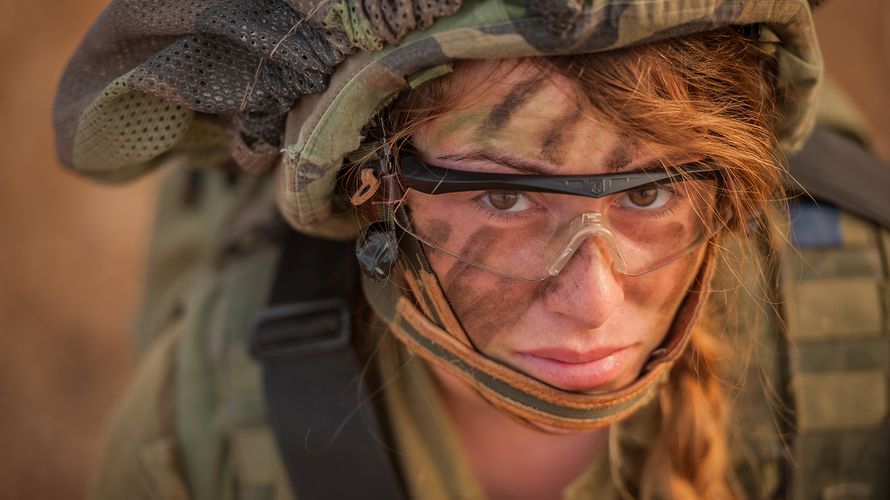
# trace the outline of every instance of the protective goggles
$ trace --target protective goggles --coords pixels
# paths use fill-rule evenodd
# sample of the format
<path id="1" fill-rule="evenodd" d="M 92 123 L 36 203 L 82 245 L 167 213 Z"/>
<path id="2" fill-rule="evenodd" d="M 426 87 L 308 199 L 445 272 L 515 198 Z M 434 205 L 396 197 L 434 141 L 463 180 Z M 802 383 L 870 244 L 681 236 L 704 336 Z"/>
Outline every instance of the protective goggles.
<path id="1" fill-rule="evenodd" d="M 426 164 L 416 153 L 408 151 L 401 154 L 398 178 L 403 191 L 391 198 L 395 220 L 400 228 L 428 246 L 469 264 L 504 276 L 531 281 L 539 281 L 558 274 L 567 264 L 575 253 L 599 249 L 600 258 L 610 258 L 612 267 L 622 274 L 636 276 L 655 270 L 691 252 L 714 235 L 723 222 L 717 206 L 720 171 L 707 161 L 653 170 L 587 175 L 530 175 L 473 172 L 441 168 Z M 587 240 L 593 240 L 594 245 L 582 246 Z"/>

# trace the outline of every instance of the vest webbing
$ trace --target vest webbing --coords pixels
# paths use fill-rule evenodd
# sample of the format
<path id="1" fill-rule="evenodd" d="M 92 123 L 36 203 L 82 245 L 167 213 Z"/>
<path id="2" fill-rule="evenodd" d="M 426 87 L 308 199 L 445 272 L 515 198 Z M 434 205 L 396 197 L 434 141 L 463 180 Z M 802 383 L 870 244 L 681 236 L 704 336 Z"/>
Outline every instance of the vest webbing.
<path id="1" fill-rule="evenodd" d="M 780 279 L 790 351 L 775 361 L 784 366 L 796 424 L 792 445 L 790 497 L 796 499 L 824 498 L 829 499 L 890 498 L 890 336 L 890 195 L 890 168 L 853 138 L 827 127 L 817 127 L 802 151 L 790 159 L 790 171 L 798 185 L 791 185 L 792 192 L 802 187 L 816 201 L 801 199 L 791 204 L 791 234 L 796 250 L 783 253 Z"/>
<path id="2" fill-rule="evenodd" d="M 890 256 L 890 232 L 829 205 L 802 200 L 791 205 L 792 236 L 798 249 L 783 256 L 782 270 L 788 334 L 792 348 L 791 355 L 783 361 L 788 365 L 792 392 L 796 409 L 797 430 L 793 445 L 795 459 L 791 498 L 859 499 L 890 498 L 890 348 L 890 324 L 886 313 L 890 300 Z"/>

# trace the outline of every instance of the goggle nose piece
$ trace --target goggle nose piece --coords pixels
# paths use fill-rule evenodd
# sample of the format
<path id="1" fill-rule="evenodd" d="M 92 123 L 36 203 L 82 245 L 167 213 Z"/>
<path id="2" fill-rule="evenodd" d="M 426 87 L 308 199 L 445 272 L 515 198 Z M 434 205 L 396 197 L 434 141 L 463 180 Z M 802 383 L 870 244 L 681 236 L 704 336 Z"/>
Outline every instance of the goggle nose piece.
<path id="1" fill-rule="evenodd" d="M 560 231 L 565 237 L 556 239 L 557 242 L 561 240 L 567 243 L 556 245 L 557 250 L 549 260 L 551 262 L 547 269 L 550 276 L 556 276 L 567 264 L 580 246 L 590 237 L 599 237 L 611 255 L 613 265 L 616 271 L 623 273 L 627 270 L 625 261 L 619 249 L 612 231 L 606 226 L 602 214 L 595 212 L 582 214 L 572 220 L 565 231 Z"/>

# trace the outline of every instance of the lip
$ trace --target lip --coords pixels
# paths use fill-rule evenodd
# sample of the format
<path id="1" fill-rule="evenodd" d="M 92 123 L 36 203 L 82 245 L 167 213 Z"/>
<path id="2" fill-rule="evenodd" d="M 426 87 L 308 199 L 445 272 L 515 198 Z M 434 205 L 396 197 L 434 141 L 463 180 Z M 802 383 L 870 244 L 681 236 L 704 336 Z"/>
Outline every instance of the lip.
<path id="1" fill-rule="evenodd" d="M 617 388 L 620 376 L 624 374 L 633 360 L 635 349 L 631 346 L 602 347 L 585 351 L 579 351 L 563 348 L 546 348 L 516 353 L 517 363 L 521 369 L 530 375 L 544 382 L 562 389 L 576 391 L 611 390 Z"/>

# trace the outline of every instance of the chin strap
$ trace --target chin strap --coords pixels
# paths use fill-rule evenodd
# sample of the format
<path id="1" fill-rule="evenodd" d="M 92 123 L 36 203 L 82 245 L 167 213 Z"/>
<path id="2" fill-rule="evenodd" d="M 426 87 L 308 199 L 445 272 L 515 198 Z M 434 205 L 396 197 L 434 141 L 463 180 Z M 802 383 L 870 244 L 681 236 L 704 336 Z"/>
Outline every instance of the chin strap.
<path id="1" fill-rule="evenodd" d="M 418 355 L 470 384 L 488 401 L 501 410 L 537 428 L 573 430 L 586 430 L 608 426 L 624 418 L 651 400 L 668 377 L 671 366 L 682 353 L 689 340 L 690 332 L 704 302 L 704 297 L 713 271 L 711 246 L 690 289 L 679 308 L 662 348 L 655 350 L 640 377 L 627 387 L 610 392 L 590 394 L 560 390 L 479 353 L 472 345 L 449 305 L 435 275 L 430 269 L 415 239 L 403 257 L 413 260 L 404 274 L 406 284 L 410 287 L 411 299 L 393 279 L 377 283 L 363 275 L 364 293 L 376 313 L 389 324 L 391 330 L 401 342 Z"/>

